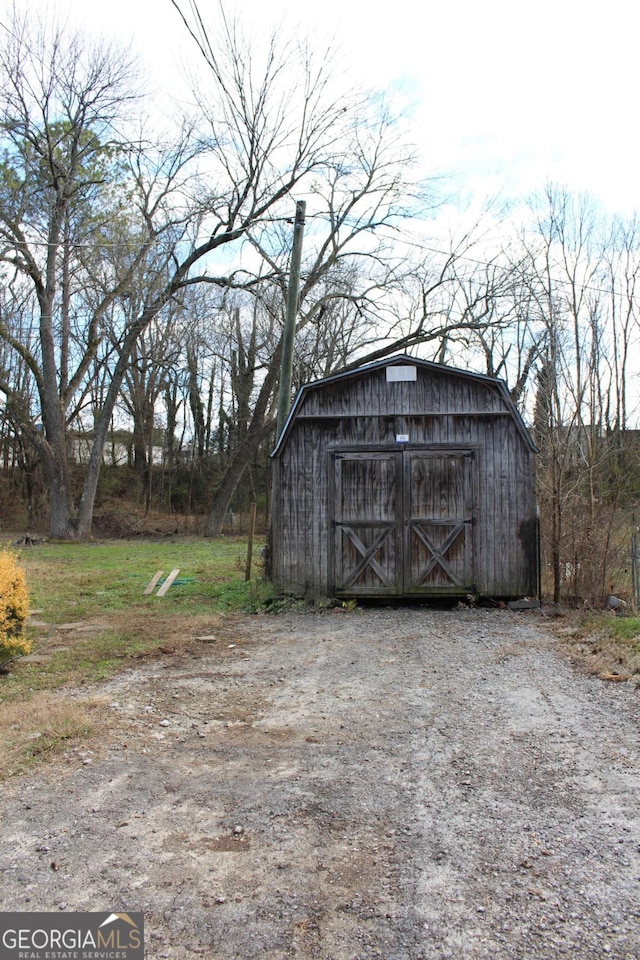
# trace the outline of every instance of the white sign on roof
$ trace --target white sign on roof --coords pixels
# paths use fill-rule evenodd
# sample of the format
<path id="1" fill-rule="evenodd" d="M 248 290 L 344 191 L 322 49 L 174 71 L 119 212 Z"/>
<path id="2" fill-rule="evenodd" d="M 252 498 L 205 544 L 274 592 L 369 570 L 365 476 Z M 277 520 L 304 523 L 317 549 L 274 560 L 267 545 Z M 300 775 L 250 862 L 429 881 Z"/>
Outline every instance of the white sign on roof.
<path id="1" fill-rule="evenodd" d="M 395 365 L 386 367 L 386 378 L 387 382 L 401 382 L 416 381 L 417 377 L 417 368 L 412 365 Z"/>

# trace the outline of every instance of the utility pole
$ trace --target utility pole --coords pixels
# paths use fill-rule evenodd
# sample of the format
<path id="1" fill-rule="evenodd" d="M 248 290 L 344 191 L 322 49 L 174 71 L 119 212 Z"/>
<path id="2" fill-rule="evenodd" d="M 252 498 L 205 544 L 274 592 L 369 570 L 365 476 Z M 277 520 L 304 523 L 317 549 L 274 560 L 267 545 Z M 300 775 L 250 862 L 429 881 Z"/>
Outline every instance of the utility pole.
<path id="1" fill-rule="evenodd" d="M 285 325 L 283 333 L 281 367 L 277 416 L 276 443 L 281 434 L 288 415 L 291 401 L 291 392 L 294 338 L 298 308 L 301 258 L 306 206 L 306 201 L 297 201 L 294 225 L 294 231 L 287 299 Z"/>

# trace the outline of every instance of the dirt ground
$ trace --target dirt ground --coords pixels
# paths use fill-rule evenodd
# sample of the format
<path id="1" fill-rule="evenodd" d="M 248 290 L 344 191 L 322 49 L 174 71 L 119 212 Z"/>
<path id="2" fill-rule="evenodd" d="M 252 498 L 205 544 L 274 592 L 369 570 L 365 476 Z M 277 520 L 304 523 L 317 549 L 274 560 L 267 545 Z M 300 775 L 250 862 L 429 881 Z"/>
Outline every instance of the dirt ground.
<path id="1" fill-rule="evenodd" d="M 97 748 L 70 752 L 65 761 L 3 784 L 0 810 L 0 898 L 3 910 L 144 910 L 148 960 L 323 958 L 327 960 L 434 960 L 442 958 L 640 958 L 640 692 L 631 683 L 607 683 L 580 673 L 561 655 L 540 614 L 492 610 L 438 610 L 416 607 L 257 616 L 236 621 L 185 651 L 129 670 L 102 688 L 111 718 L 109 734 Z"/>

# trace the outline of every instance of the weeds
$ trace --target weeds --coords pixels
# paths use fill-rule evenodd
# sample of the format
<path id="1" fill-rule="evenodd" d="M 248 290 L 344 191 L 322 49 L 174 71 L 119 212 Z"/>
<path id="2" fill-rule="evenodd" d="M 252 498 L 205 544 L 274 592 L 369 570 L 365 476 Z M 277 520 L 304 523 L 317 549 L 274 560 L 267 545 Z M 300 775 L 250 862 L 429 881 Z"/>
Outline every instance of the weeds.
<path id="1" fill-rule="evenodd" d="M 96 716 L 102 708 L 102 701 L 78 701 L 48 693 L 24 702 L 0 705 L 0 726 L 3 736 L 3 750 L 0 754 L 0 779 L 22 772 L 32 763 L 45 758 L 72 742 L 86 739 L 93 730 Z"/>
<path id="2" fill-rule="evenodd" d="M 64 692 L 105 682 L 137 659 L 179 655 L 191 645 L 195 636 L 224 630 L 229 614 L 261 611 L 272 595 L 270 585 L 259 578 L 246 583 L 236 568 L 241 539 L 233 538 L 209 541 L 187 537 L 148 541 L 120 541 L 74 544 L 49 542 L 25 549 L 23 563 L 32 592 L 35 617 L 26 627 L 26 638 L 35 649 L 31 658 L 14 660 L 0 679 L 0 742 L 7 745 L 0 760 L 0 778 L 22 770 L 25 763 L 57 757 L 69 741 L 89 738 L 96 727 L 95 712 Z M 163 568 L 166 575 L 177 566 L 181 573 L 165 597 L 144 596 L 144 590 L 156 571 Z"/>
<path id="3" fill-rule="evenodd" d="M 570 617 L 570 627 L 560 630 L 561 642 L 571 648 L 572 658 L 585 666 L 588 671 L 605 679 L 635 679 L 640 686 L 640 618 L 636 616 L 615 616 L 610 613 L 596 615 L 592 613 L 582 616 L 575 614 Z"/>

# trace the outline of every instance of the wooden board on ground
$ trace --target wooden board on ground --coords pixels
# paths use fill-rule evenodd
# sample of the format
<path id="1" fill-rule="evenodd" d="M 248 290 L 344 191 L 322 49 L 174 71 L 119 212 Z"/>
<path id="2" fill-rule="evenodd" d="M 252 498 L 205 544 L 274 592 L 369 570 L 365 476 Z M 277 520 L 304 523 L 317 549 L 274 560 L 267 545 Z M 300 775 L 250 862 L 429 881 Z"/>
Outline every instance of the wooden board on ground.
<path id="1" fill-rule="evenodd" d="M 173 569 L 163 584 L 157 592 L 156 596 L 160 597 L 165 595 L 176 578 L 179 572 L 179 569 Z"/>
<path id="2" fill-rule="evenodd" d="M 149 595 L 152 593 L 159 581 L 164 571 L 160 570 L 155 573 L 155 575 L 149 583 L 144 591 L 143 595 Z"/>

